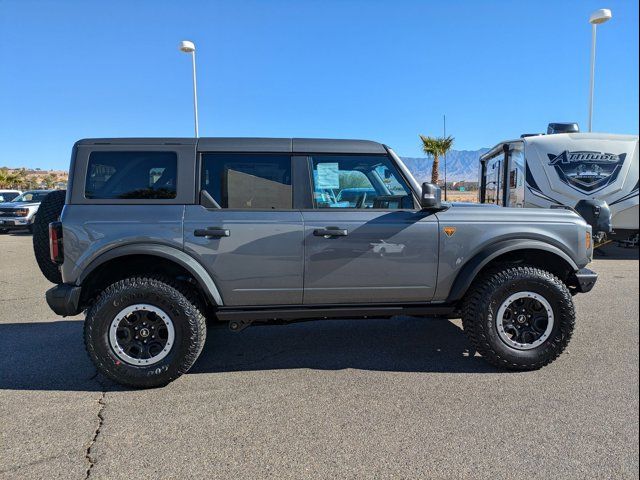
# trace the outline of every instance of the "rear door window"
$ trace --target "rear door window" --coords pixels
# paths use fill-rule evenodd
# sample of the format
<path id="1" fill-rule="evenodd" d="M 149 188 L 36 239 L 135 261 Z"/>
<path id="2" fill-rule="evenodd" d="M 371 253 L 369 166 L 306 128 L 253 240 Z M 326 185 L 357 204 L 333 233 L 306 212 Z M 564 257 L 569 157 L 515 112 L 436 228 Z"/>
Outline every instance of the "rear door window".
<path id="1" fill-rule="evenodd" d="M 177 156 L 175 152 L 92 152 L 89 158 L 85 188 L 85 197 L 89 199 L 172 199 L 176 198 L 177 173 Z"/>
<path id="2" fill-rule="evenodd" d="M 218 203 L 222 208 L 237 209 L 263 209 L 267 210 L 292 209 L 291 157 L 287 155 L 257 154 L 203 154 L 201 185 Z"/>

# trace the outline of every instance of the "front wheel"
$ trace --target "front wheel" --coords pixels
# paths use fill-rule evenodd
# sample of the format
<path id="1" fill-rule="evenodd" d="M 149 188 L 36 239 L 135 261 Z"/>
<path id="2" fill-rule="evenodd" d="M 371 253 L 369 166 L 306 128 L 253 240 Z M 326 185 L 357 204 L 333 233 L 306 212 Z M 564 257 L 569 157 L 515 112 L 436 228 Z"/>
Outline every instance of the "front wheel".
<path id="1" fill-rule="evenodd" d="M 153 278 L 135 277 L 116 282 L 103 291 L 88 312 L 85 322 L 85 344 L 92 361 L 100 372 L 116 382 L 129 387 L 146 388 L 164 386 L 189 370 L 198 357 L 205 342 L 206 322 L 197 301 L 187 291 L 183 291 L 169 282 Z"/>
<path id="2" fill-rule="evenodd" d="M 516 370 L 535 370 L 552 362 L 564 351 L 573 333 L 575 322 L 575 310 L 571 294 L 565 284 L 551 273 L 534 267 L 524 266 L 507 266 L 488 272 L 476 281 L 468 294 L 463 307 L 463 327 L 477 351 L 489 362 L 498 367 Z"/>

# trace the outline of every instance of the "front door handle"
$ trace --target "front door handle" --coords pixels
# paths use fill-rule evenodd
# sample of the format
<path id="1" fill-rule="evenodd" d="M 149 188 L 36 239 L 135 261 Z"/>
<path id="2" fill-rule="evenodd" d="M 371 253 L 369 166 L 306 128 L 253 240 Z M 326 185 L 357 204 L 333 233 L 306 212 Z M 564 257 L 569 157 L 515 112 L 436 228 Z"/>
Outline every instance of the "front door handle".
<path id="1" fill-rule="evenodd" d="M 230 230 L 222 228 L 216 227 L 208 227 L 204 229 L 196 229 L 194 232 L 194 236 L 199 237 L 211 238 L 230 237 Z"/>
<path id="2" fill-rule="evenodd" d="M 348 231 L 346 229 L 342 229 L 338 227 L 325 227 L 327 228 L 315 229 L 313 232 L 314 236 L 321 236 L 326 238 L 335 237 L 343 237 L 348 235 Z"/>

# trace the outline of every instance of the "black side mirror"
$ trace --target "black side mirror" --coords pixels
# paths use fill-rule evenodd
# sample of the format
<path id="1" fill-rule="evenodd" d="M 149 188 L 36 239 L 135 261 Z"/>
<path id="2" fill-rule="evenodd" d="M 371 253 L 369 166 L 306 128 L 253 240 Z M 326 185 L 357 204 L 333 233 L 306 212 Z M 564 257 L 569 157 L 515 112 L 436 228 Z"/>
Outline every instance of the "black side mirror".
<path id="1" fill-rule="evenodd" d="M 422 183 L 422 189 L 420 202 L 422 210 L 437 210 L 441 208 L 441 189 L 437 186 L 427 182 Z"/>

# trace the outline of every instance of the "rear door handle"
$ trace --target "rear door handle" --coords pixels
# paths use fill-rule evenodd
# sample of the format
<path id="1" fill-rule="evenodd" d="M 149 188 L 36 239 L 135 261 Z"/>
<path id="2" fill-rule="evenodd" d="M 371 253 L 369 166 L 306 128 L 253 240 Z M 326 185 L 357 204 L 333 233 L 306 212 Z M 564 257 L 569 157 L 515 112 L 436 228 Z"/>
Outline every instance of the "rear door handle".
<path id="1" fill-rule="evenodd" d="M 211 238 L 230 237 L 230 230 L 222 228 L 216 227 L 208 227 L 204 229 L 196 229 L 194 232 L 194 236 L 199 237 Z"/>
<path id="2" fill-rule="evenodd" d="M 333 237 L 342 237 L 348 235 L 348 230 L 337 227 L 325 227 L 327 228 L 315 229 L 313 232 L 314 236 L 321 236 L 326 238 Z"/>

